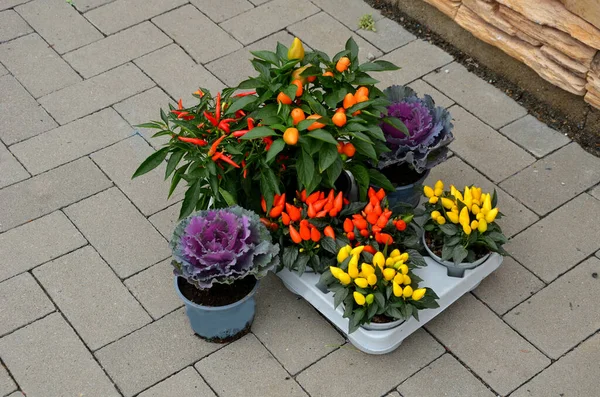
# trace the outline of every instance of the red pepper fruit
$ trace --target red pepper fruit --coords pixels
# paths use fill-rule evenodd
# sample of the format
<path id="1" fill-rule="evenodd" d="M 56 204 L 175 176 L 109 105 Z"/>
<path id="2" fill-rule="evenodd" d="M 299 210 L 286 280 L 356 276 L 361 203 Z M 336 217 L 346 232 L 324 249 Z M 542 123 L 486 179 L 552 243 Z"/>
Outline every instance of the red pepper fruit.
<path id="1" fill-rule="evenodd" d="M 368 214 L 372 213 L 374 209 L 374 207 L 370 202 L 365 206 L 364 211 L 367 215 Z"/>
<path id="2" fill-rule="evenodd" d="M 334 229 L 330 226 L 326 226 L 323 232 L 325 236 L 335 239 L 335 234 Z"/>
<path id="3" fill-rule="evenodd" d="M 371 196 L 369 200 L 372 205 L 375 206 L 379 204 L 380 204 L 380 202 L 376 195 L 372 196 Z"/>
<path id="4" fill-rule="evenodd" d="M 207 154 L 208 156 L 212 156 L 216 151 L 218 145 L 224 140 L 226 136 L 224 135 L 220 137 L 215 141 L 213 142 L 210 149 Z"/>
<path id="5" fill-rule="evenodd" d="M 334 201 L 334 208 L 337 212 L 341 211 L 343 203 L 343 196 L 341 191 L 339 191 Z"/>
<path id="6" fill-rule="evenodd" d="M 301 216 L 301 210 L 296 207 L 288 203 L 285 204 L 285 205 L 287 213 L 288 213 L 290 218 L 292 221 L 296 221 L 300 220 Z"/>
<path id="7" fill-rule="evenodd" d="M 310 234 L 311 232 L 311 240 L 314 242 L 319 242 L 321 238 L 321 234 L 318 230 L 317 228 L 312 228 Z"/>
<path id="8" fill-rule="evenodd" d="M 363 250 L 364 251 L 370 253 L 374 255 L 377 251 L 376 252 L 375 248 L 370 245 L 366 245 Z"/>
<path id="9" fill-rule="evenodd" d="M 374 233 L 378 233 L 382 231 L 382 228 L 376 225 L 373 225 L 371 229 Z"/>
<path id="10" fill-rule="evenodd" d="M 269 213 L 269 216 L 272 218 L 277 218 L 281 215 L 283 210 L 283 206 L 274 206 Z"/>
<path id="11" fill-rule="evenodd" d="M 242 110 L 240 109 L 235 112 L 235 118 L 238 119 L 239 119 L 245 116 L 247 114 Z"/>
<path id="12" fill-rule="evenodd" d="M 355 239 L 355 235 L 354 232 L 348 232 L 347 234 L 347 238 L 352 241 L 353 240 Z"/>
<path id="13" fill-rule="evenodd" d="M 361 236 L 365 237 L 365 238 L 369 236 L 369 231 L 367 229 L 364 229 L 360 230 L 360 232 Z"/>
<path id="14" fill-rule="evenodd" d="M 284 206 L 286 199 L 286 195 L 284 192 L 280 197 L 273 202 L 275 202 L 277 206 Z"/>
<path id="15" fill-rule="evenodd" d="M 393 244 L 393 239 L 389 234 L 385 233 L 377 233 L 375 237 L 376 237 L 376 241 L 381 244 L 385 244 L 389 245 Z"/>
<path id="16" fill-rule="evenodd" d="M 337 216 L 339 211 L 336 210 L 338 209 L 333 208 L 335 209 L 330 210 L 329 212 L 329 216 L 331 217 L 335 217 Z"/>
<path id="17" fill-rule="evenodd" d="M 368 225 L 366 220 L 364 219 L 355 219 L 351 222 L 360 230 L 367 229 Z"/>
<path id="18" fill-rule="evenodd" d="M 343 203 L 344 205 L 348 205 L 350 203 L 348 199 L 347 198 L 343 198 Z"/>
<path id="19" fill-rule="evenodd" d="M 319 212 L 318 211 L 315 217 L 317 218 L 321 218 L 326 216 L 328 212 L 329 211 L 323 210 Z"/>
<path id="20" fill-rule="evenodd" d="M 389 218 L 382 214 L 379 218 L 376 224 L 376 226 L 383 228 L 385 228 L 388 222 Z"/>
<path id="21" fill-rule="evenodd" d="M 283 212 L 281 214 L 282 223 L 287 226 L 288 225 L 290 224 L 290 217 L 287 213 Z"/>
<path id="22" fill-rule="evenodd" d="M 400 231 L 404 231 L 405 230 L 407 226 L 405 221 L 400 219 L 395 223 L 396 229 Z"/>
<path id="23" fill-rule="evenodd" d="M 256 93 L 256 91 L 248 91 L 250 92 L 245 92 L 239 93 L 234 95 L 234 97 L 242 97 L 251 95 L 255 95 Z"/>
<path id="24" fill-rule="evenodd" d="M 265 150 L 267 150 L 268 151 L 273 143 L 273 139 L 270 137 L 264 137 L 262 141 L 265 143 Z"/>
<path id="25" fill-rule="evenodd" d="M 254 127 L 254 119 L 249 117 L 247 120 L 247 124 L 248 130 L 252 130 Z"/>
<path id="26" fill-rule="evenodd" d="M 302 242 L 302 238 L 296 229 L 291 225 L 289 225 L 289 228 L 290 236 L 292 240 L 295 244 L 298 244 Z"/>
<path id="27" fill-rule="evenodd" d="M 232 135 L 237 138 L 240 138 L 245 135 L 248 131 L 249 130 L 241 130 L 237 131 L 234 131 Z"/>
<path id="28" fill-rule="evenodd" d="M 216 104 L 216 108 L 215 113 L 217 122 L 221 121 L 220 120 L 221 112 L 221 92 L 217 93 Z"/>
<path id="29" fill-rule="evenodd" d="M 379 217 L 378 215 L 372 212 L 370 213 L 368 213 L 367 218 L 366 218 L 369 224 L 373 225 L 376 224 Z"/>
<path id="30" fill-rule="evenodd" d="M 243 159 L 241 163 L 243 168 L 243 178 L 245 179 L 247 176 L 248 171 L 246 167 L 246 161 L 244 160 Z"/>
<path id="31" fill-rule="evenodd" d="M 300 236 L 301 236 L 303 240 L 307 241 L 310 240 L 311 236 L 311 233 L 309 227 L 308 228 L 307 224 L 301 224 L 300 227 Z"/>
<path id="32" fill-rule="evenodd" d="M 300 200 L 303 202 L 305 202 L 307 198 L 306 193 L 306 189 L 304 189 L 300 194 Z"/>
<path id="33" fill-rule="evenodd" d="M 329 201 L 329 198 L 328 200 L 324 207 L 323 206 L 323 210 L 327 212 L 331 211 L 334 207 L 334 205 L 333 200 Z"/>
<path id="34" fill-rule="evenodd" d="M 317 211 L 318 212 L 322 210 L 324 206 L 327 202 L 327 199 L 322 199 L 317 201 L 313 204 L 315 211 Z"/>
<path id="35" fill-rule="evenodd" d="M 373 211 L 376 215 L 380 216 L 382 213 L 382 209 L 380 205 L 379 204 L 375 206 Z"/>
<path id="36" fill-rule="evenodd" d="M 321 200 L 325 198 L 325 193 L 321 191 L 319 194 L 319 199 Z"/>
<path id="37" fill-rule="evenodd" d="M 270 228 L 271 222 L 271 221 L 266 218 L 262 217 L 260 218 L 260 222 L 266 226 L 268 228 Z"/>
<path id="38" fill-rule="evenodd" d="M 316 211 L 313 205 L 314 204 L 309 204 L 307 212 L 308 217 L 310 218 L 314 218 L 316 215 Z"/>
<path id="39" fill-rule="evenodd" d="M 218 122 L 216 118 L 210 113 L 208 111 L 204 111 L 203 113 L 204 115 L 213 126 L 218 126 Z"/>
<path id="40" fill-rule="evenodd" d="M 368 196 L 369 199 L 374 196 L 376 195 L 376 194 L 375 190 L 371 187 L 369 187 L 367 196 Z"/>
<path id="41" fill-rule="evenodd" d="M 380 201 L 384 199 L 386 194 L 383 188 L 379 188 L 381 189 L 378 192 L 377 190 L 376 196 L 379 200 Z"/>
<path id="42" fill-rule="evenodd" d="M 319 192 L 315 192 L 311 194 L 305 199 L 306 204 L 311 204 L 315 202 L 319 199 Z"/>
<path id="43" fill-rule="evenodd" d="M 204 140 L 199 138 L 195 138 L 185 137 L 178 136 L 178 140 L 182 141 L 183 142 L 194 144 L 200 146 L 204 146 L 208 145 L 208 142 Z"/>
<path id="44" fill-rule="evenodd" d="M 264 213 L 265 211 L 265 214 L 267 210 L 266 203 L 266 202 L 264 198 L 265 197 L 261 197 L 261 207 Z"/>
<path id="45" fill-rule="evenodd" d="M 353 231 L 354 229 L 354 225 L 352 221 L 348 218 L 346 218 L 343 224 L 343 230 L 347 233 L 349 233 Z"/>
<path id="46" fill-rule="evenodd" d="M 233 161 L 231 157 L 228 155 L 223 154 L 225 153 L 219 152 L 220 156 L 218 159 L 223 161 L 227 163 L 236 168 L 240 168 L 240 165 Z M 213 155 L 213 159 L 214 161 L 214 157 Z"/>

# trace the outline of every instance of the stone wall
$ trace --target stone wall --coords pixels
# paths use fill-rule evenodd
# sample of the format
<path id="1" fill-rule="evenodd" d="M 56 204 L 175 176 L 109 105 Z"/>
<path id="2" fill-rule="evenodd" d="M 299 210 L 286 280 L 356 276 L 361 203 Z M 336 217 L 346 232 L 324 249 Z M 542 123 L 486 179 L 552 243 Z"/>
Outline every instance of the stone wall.
<path id="1" fill-rule="evenodd" d="M 534 70 L 543 78 L 567 91 L 584 97 L 586 101 L 595 107 L 600 108 L 600 31 L 600 1 L 594 0 L 423 0 L 437 8 L 475 36 L 484 41 L 501 49 L 508 54 L 526 64 Z"/>

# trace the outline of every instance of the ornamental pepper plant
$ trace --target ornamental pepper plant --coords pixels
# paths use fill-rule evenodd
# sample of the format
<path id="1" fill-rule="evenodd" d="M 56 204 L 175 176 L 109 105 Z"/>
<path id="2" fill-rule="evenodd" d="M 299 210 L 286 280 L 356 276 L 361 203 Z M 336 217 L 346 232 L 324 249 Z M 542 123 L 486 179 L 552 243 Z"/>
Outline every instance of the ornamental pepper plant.
<path id="1" fill-rule="evenodd" d="M 428 199 L 425 208 L 429 217 L 424 226 L 426 241 L 429 248 L 444 260 L 451 260 L 457 265 L 463 262 L 473 262 L 491 251 L 506 255 L 506 251 L 501 246 L 508 241 L 496 221 L 502 217 L 497 206 L 497 196 L 495 190 L 492 194 L 488 193 L 483 193 L 481 188 L 473 186 L 464 188 L 463 192 L 459 191 L 452 184 L 449 191 L 444 190 L 444 183 L 440 180 L 432 187 L 424 185 L 423 192 Z"/>
<path id="2" fill-rule="evenodd" d="M 368 252 L 363 244 L 353 248 L 349 245 L 341 247 L 337 255 L 337 266 L 332 266 L 321 277 L 321 282 L 328 285 L 328 289 L 334 293 L 334 307 L 344 304 L 344 317 L 350 319 L 349 326 L 349 333 L 354 332 L 360 325 L 373 322 L 382 323 L 413 317 L 418 320 L 418 310 L 439 307 L 437 302 L 438 296 L 429 288 L 419 288 L 419 284 L 422 280 L 412 272 L 419 264 L 415 263 L 407 252 L 402 253 L 397 249 L 393 249 L 388 256 L 385 248 L 383 252 L 377 250 L 374 255 Z"/>

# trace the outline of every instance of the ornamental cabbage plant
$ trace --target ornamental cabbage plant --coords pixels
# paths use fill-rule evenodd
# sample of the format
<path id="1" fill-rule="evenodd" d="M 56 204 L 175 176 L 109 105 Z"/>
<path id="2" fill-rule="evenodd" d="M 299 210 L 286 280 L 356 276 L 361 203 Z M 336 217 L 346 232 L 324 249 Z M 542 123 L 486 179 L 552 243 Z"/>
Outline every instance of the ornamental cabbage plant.
<path id="1" fill-rule="evenodd" d="M 407 129 L 399 129 L 400 126 L 382 122 L 381 127 L 384 133 L 387 145 L 391 152 L 381 154 L 378 168 L 382 169 L 394 165 L 406 164 L 418 173 L 422 173 L 447 159 L 447 147 L 453 140 L 451 117 L 450 113 L 442 107 L 436 107 L 434 101 L 429 95 L 419 98 L 411 88 L 397 85 L 393 85 L 383 91 L 390 103 L 387 107 L 388 117 L 400 119 Z"/>
<path id="2" fill-rule="evenodd" d="M 259 279 L 265 276 L 267 272 L 279 264 L 279 244 L 272 244 L 271 235 L 255 213 L 237 206 L 222 209 L 199 211 L 182 220 L 175 229 L 170 245 L 173 255 L 174 274 L 184 278 L 199 289 L 211 288 L 214 283 L 231 284 L 238 280 L 250 275 Z"/>

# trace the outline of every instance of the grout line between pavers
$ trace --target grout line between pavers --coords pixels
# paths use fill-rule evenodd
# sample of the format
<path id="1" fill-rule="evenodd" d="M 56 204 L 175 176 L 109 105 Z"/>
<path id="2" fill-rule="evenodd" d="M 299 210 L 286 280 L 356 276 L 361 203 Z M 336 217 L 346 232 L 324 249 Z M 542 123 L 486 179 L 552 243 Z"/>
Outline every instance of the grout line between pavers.
<path id="1" fill-rule="evenodd" d="M 13 382 L 16 385 L 17 389 L 10 392 L 5 396 L 8 396 L 16 391 L 21 391 L 22 389 L 18 382 L 17 382 L 15 378 L 12 374 L 8 367 L 0 357 L 0 366 L 2 366 L 6 371 L 9 377 Z"/>
<path id="2" fill-rule="evenodd" d="M 439 344 L 444 348 L 444 352 L 439 356 L 434 359 L 428 363 L 424 365 L 402 381 L 391 389 L 384 393 L 383 396 L 384 397 L 390 394 L 395 391 L 399 393 L 400 395 L 400 393 L 397 389 L 399 387 L 410 379 L 416 376 L 422 371 L 429 366 L 433 364 L 444 357 L 447 354 L 451 355 L 450 354 L 445 347 L 446 346 Z"/>
<path id="3" fill-rule="evenodd" d="M 74 7 L 77 12 L 81 15 L 82 15 L 88 12 L 99 8 L 112 3 L 116 1 L 117 0 L 110 0 L 106 3 L 95 6 L 93 6 L 86 10 L 85 11 L 81 10 L 80 10 L 76 7 Z"/>
<path id="4" fill-rule="evenodd" d="M 32 320 L 13 329 L 0 335 L 0 339 L 1 339 L 10 335 L 30 325 L 51 315 L 60 312 L 60 310 L 55 306 L 53 301 L 51 300 L 52 303 L 55 308 L 55 309 L 48 313 L 44 314 L 44 315 Z M 44 294 L 48 295 L 47 294 L 45 290 L 43 290 Z M 37 283 L 37 278 L 36 280 L 34 276 L 34 279 Z M 24 271 L 23 273 L 19 273 L 21 274 L 25 273 Z M 9 367 L 4 366 L 7 368 Z"/>

